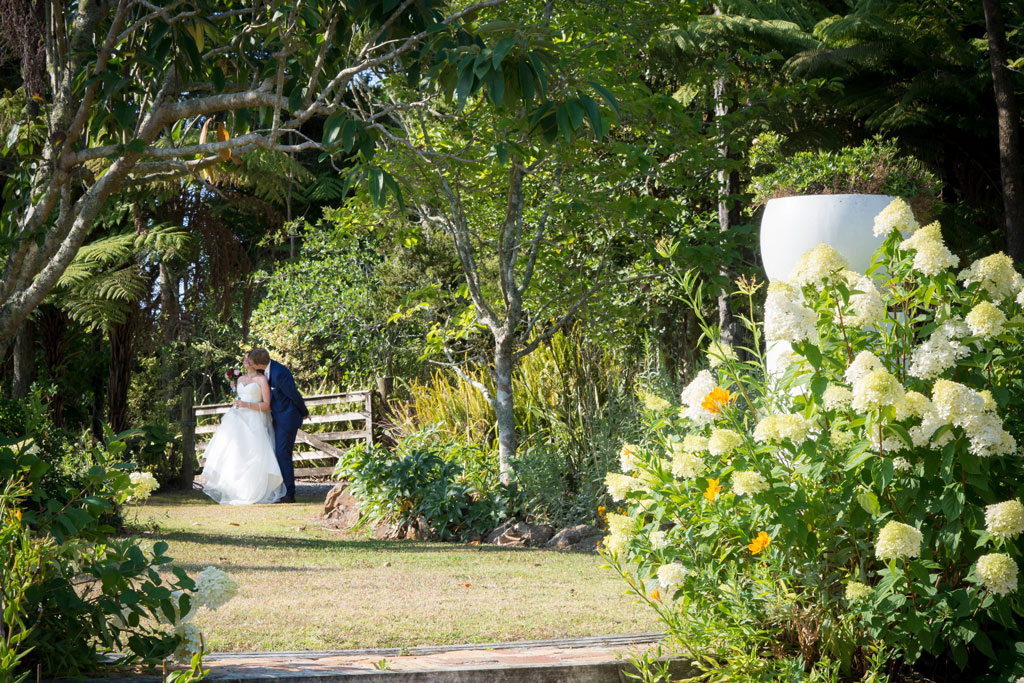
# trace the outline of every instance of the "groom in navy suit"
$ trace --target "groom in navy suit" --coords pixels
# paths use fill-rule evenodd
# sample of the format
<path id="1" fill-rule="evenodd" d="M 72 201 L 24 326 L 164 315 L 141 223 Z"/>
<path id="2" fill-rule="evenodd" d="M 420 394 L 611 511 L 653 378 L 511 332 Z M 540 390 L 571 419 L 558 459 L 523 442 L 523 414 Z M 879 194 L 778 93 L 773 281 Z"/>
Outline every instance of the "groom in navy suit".
<path id="1" fill-rule="evenodd" d="M 270 359 L 269 351 L 262 348 L 256 348 L 249 352 L 249 358 L 254 368 L 264 371 L 270 386 L 270 409 L 273 420 L 275 443 L 275 453 L 286 489 L 285 495 L 277 503 L 295 503 L 295 487 L 293 461 L 293 450 L 297 432 L 303 421 L 309 414 L 302 397 L 298 391 L 292 374 L 285 366 Z"/>

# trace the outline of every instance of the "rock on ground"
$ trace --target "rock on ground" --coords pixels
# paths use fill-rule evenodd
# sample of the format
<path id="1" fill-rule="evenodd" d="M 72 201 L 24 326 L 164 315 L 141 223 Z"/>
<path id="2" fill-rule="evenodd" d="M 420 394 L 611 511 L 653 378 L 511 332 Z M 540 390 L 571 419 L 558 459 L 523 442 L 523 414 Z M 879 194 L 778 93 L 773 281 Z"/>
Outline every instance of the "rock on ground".
<path id="1" fill-rule="evenodd" d="M 560 550 L 567 550 L 583 552 L 596 552 L 596 548 L 604 533 L 600 528 L 586 524 L 581 524 L 560 531 L 546 543 L 544 547 Z"/>

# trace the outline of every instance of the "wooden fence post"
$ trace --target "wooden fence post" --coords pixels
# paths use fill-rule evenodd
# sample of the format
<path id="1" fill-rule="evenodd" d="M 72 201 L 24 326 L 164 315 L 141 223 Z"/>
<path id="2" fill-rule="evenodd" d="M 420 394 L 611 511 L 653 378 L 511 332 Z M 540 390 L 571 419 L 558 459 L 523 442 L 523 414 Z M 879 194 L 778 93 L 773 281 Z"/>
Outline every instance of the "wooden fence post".
<path id="1" fill-rule="evenodd" d="M 374 393 L 372 390 L 368 390 L 365 395 L 366 429 L 367 437 L 367 445 L 372 447 L 374 444 Z"/>
<path id="2" fill-rule="evenodd" d="M 186 383 L 183 393 L 181 411 L 182 443 L 183 460 L 182 465 L 182 482 L 184 490 L 192 490 L 193 482 L 195 475 L 195 437 L 196 417 L 193 410 L 194 398 L 194 390 L 190 383 Z"/>

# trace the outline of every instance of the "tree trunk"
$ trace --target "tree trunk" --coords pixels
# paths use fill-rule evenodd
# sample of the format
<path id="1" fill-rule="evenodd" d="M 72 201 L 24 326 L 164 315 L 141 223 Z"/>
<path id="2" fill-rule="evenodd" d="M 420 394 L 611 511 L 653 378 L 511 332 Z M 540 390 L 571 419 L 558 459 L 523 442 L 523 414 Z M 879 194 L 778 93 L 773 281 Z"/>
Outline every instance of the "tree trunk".
<path id="1" fill-rule="evenodd" d="M 35 344 L 34 323 L 31 318 L 26 318 L 16 334 L 13 347 L 13 371 L 12 398 L 21 399 L 28 395 L 32 383 L 35 378 Z"/>
<path id="2" fill-rule="evenodd" d="M 506 337 L 496 340 L 494 373 L 495 391 L 493 406 L 495 411 L 499 446 L 499 469 L 500 481 L 504 484 L 511 483 L 512 473 L 511 464 L 516 452 L 516 442 L 514 404 L 512 390 L 513 346 L 511 338 Z"/>
<path id="3" fill-rule="evenodd" d="M 722 121 L 729 111 L 725 96 L 727 81 L 723 76 L 716 79 L 714 91 L 716 121 L 718 125 L 718 137 L 717 148 L 722 166 L 717 174 L 719 183 L 718 214 L 720 233 L 725 237 L 739 220 L 738 209 L 729 207 L 729 199 L 737 194 L 739 181 L 738 172 L 729 170 L 730 150 L 722 129 Z M 739 322 L 732 313 L 729 300 L 730 292 L 728 287 L 718 294 L 719 335 L 722 342 L 732 345 L 737 343 L 741 330 Z M 735 280 L 735 272 L 729 263 L 724 262 L 719 265 L 719 273 L 729 284 Z M 719 13 L 716 7 L 715 14 Z"/>
<path id="4" fill-rule="evenodd" d="M 127 394 L 130 385 L 132 364 L 134 352 L 134 319 L 136 314 L 133 309 L 124 323 L 112 325 L 109 331 L 109 336 L 111 351 L 108 390 L 108 421 L 111 428 L 116 434 L 128 428 Z"/>
<path id="5" fill-rule="evenodd" d="M 96 363 L 92 384 L 93 396 L 93 402 L 91 412 L 91 427 L 93 438 L 96 442 L 103 442 L 105 438 L 103 427 L 106 388 L 104 384 L 104 369 L 100 363 Z M 95 359 L 101 358 L 103 343 L 100 331 L 96 330 L 92 335 L 92 351 Z"/>
<path id="6" fill-rule="evenodd" d="M 194 393 L 191 385 L 187 380 L 182 389 L 181 410 L 182 450 L 181 489 L 187 491 L 191 490 L 195 476 L 195 417 L 193 413 Z"/>
<path id="7" fill-rule="evenodd" d="M 38 342 L 43 351 L 46 375 L 49 380 L 58 386 L 64 386 L 64 379 L 68 369 L 67 358 L 68 331 L 72 323 L 66 313 L 53 305 L 45 305 L 38 308 L 37 327 Z M 56 427 L 63 427 L 63 408 L 67 396 L 65 391 L 56 391 L 49 400 L 48 407 L 51 417 Z"/>
<path id="8" fill-rule="evenodd" d="M 1007 61 L 1005 26 L 999 0 L 982 0 L 985 15 L 994 92 L 997 111 L 999 152 L 1007 252 L 1016 261 L 1024 260 L 1024 184 L 1022 179 L 1018 113 L 1011 75 Z"/>

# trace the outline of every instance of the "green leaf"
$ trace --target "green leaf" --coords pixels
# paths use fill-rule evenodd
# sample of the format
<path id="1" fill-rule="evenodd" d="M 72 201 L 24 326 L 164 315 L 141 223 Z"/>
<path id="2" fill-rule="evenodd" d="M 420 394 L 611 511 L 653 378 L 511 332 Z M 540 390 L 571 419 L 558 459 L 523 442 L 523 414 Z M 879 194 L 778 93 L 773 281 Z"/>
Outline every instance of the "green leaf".
<path id="1" fill-rule="evenodd" d="M 491 71 L 486 75 L 485 82 L 488 96 L 493 105 L 500 107 L 504 97 L 505 83 L 503 75 L 500 71 Z"/>
<path id="2" fill-rule="evenodd" d="M 523 62 L 518 62 L 518 76 L 523 104 L 528 107 L 530 106 L 534 97 L 535 90 L 533 72 L 527 63 Z"/>
<path id="3" fill-rule="evenodd" d="M 126 145 L 126 149 L 132 152 L 138 153 L 142 153 L 146 150 L 147 144 L 146 142 L 138 138 L 135 138 Z"/>
<path id="4" fill-rule="evenodd" d="M 343 127 L 348 121 L 347 115 L 341 112 L 336 112 L 328 117 L 324 123 L 323 130 L 322 140 L 325 145 L 333 144 L 337 138 Z M 350 146 L 346 146 L 346 151 L 350 150 Z"/>
<path id="5" fill-rule="evenodd" d="M 507 37 L 498 42 L 498 43 L 493 50 L 492 57 L 492 63 L 495 70 L 500 70 L 501 63 L 510 50 L 514 47 L 516 42 L 514 38 L 510 37 Z"/>
<path id="6" fill-rule="evenodd" d="M 225 85 L 225 76 L 220 66 L 215 66 L 211 71 L 211 78 L 214 88 L 217 93 L 223 92 Z"/>
<path id="7" fill-rule="evenodd" d="M 459 75 L 455 89 L 456 105 L 460 110 L 463 106 L 471 91 L 475 78 L 473 66 L 475 60 L 472 55 L 468 55 L 460 61 L 457 71 Z"/>
<path id="8" fill-rule="evenodd" d="M 577 96 L 577 98 L 568 99 L 565 105 L 568 109 L 569 118 L 573 131 L 578 130 L 582 122 L 584 115 L 584 109 Z"/>
<path id="9" fill-rule="evenodd" d="M 862 491 L 857 494 L 856 498 L 859 505 L 870 515 L 874 517 L 882 513 L 877 495 L 869 491 Z"/>
<path id="10" fill-rule="evenodd" d="M 382 200 L 384 188 L 384 172 L 378 167 L 370 167 L 368 174 L 368 187 L 373 203 L 378 206 L 382 205 Z"/>
<path id="11" fill-rule="evenodd" d="M 594 81 L 588 81 L 589 85 L 597 91 L 605 101 L 611 109 L 615 112 L 616 116 L 622 116 L 616 99 L 609 90 L 600 84 Z"/>
<path id="12" fill-rule="evenodd" d="M 556 113 L 556 118 L 558 126 L 564 137 L 567 142 L 572 141 L 572 130 L 569 123 L 569 117 L 566 105 L 564 105 L 557 108 Z"/>
<path id="13" fill-rule="evenodd" d="M 585 95 L 580 94 L 579 98 L 585 110 L 595 136 L 599 141 L 603 136 L 603 127 L 600 110 L 595 100 Z"/>
<path id="14" fill-rule="evenodd" d="M 547 84 L 546 73 L 543 64 L 534 52 L 530 52 L 528 57 L 533 70 L 536 75 L 542 97 L 547 97 Z"/>

